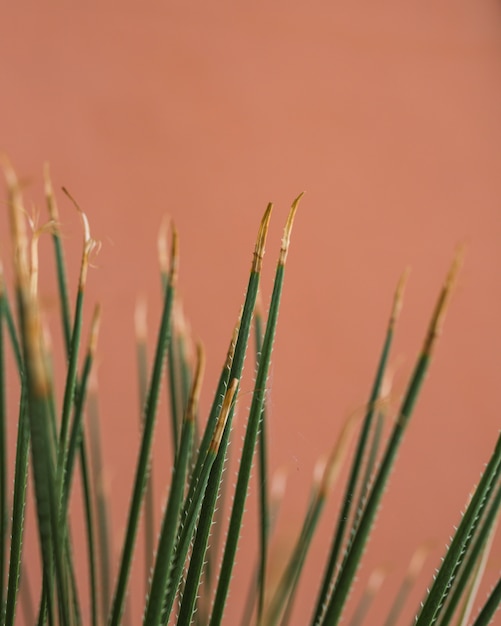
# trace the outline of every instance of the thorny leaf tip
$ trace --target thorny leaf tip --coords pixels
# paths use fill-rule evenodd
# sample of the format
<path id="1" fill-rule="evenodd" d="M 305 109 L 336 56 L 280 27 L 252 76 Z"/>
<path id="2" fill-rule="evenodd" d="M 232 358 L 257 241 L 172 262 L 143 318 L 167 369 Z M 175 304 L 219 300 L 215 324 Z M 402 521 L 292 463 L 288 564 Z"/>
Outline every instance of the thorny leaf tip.
<path id="1" fill-rule="evenodd" d="M 390 326 L 394 326 L 400 314 L 402 308 L 404 291 L 409 277 L 410 271 L 410 267 L 407 267 L 402 274 L 398 282 L 395 292 L 393 305 L 391 314 L 390 319 Z"/>
<path id="2" fill-rule="evenodd" d="M 305 192 L 301 192 L 293 201 L 288 216 L 282 240 L 279 260 L 279 264 L 284 265 L 286 261 L 288 250 L 290 243 L 290 238 L 294 220 L 297 209 L 300 201 Z"/>
<path id="3" fill-rule="evenodd" d="M 80 273 L 79 288 L 83 289 L 85 285 L 90 256 L 93 250 L 99 251 L 101 246 L 100 242 L 92 238 L 90 232 L 90 227 L 88 218 L 85 212 L 81 208 L 75 199 L 63 185 L 62 189 L 80 214 L 82 220 L 84 232 L 84 246 Z"/>
<path id="4" fill-rule="evenodd" d="M 252 268 L 251 272 L 258 273 L 261 271 L 262 261 L 264 256 L 266 239 L 268 231 L 273 208 L 273 204 L 269 203 L 262 219 L 258 233 L 253 259 Z"/>
<path id="5" fill-rule="evenodd" d="M 430 324 L 423 348 L 423 354 L 430 356 L 436 340 L 441 334 L 445 318 L 445 314 L 457 279 L 458 274 L 463 262 L 465 250 L 465 245 L 460 245 L 456 250 L 453 260 L 437 302 Z"/>

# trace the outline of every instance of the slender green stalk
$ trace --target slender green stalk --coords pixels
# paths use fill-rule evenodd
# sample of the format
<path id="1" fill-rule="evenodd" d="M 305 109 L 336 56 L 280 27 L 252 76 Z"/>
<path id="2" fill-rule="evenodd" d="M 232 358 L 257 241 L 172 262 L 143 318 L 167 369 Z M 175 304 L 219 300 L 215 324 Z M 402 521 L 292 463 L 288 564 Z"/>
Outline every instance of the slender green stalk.
<path id="1" fill-rule="evenodd" d="M 176 354 L 177 343 L 172 338 L 167 349 L 167 387 L 170 412 L 171 430 L 171 434 L 173 457 L 176 457 L 183 417 L 183 411 L 181 399 L 179 378 L 180 374 L 178 365 L 179 361 Z M 164 216 L 159 232 L 158 239 L 158 255 L 163 293 L 167 289 L 169 280 L 169 259 L 167 239 L 168 221 Z M 172 324 L 172 333 L 174 337 L 176 330 L 175 324 Z"/>
<path id="2" fill-rule="evenodd" d="M 501 578 L 500 578 L 491 593 L 488 599 L 473 624 L 473 626 L 489 626 L 494 615 L 499 608 L 501 601 Z"/>
<path id="3" fill-rule="evenodd" d="M 90 452 L 93 482 L 95 486 L 95 502 L 97 514 L 97 541 L 99 557 L 99 566 L 100 572 L 99 579 L 100 583 L 101 623 L 105 623 L 110 610 L 111 600 L 111 576 L 110 551 L 111 537 L 109 531 L 107 503 L 107 495 L 105 491 L 99 424 L 99 414 L 96 389 L 89 389 L 88 408 L 90 431 Z"/>
<path id="4" fill-rule="evenodd" d="M 66 462 L 71 410 L 73 405 L 76 386 L 76 379 L 79 347 L 81 334 L 82 324 L 83 305 L 84 293 L 80 288 L 77 295 L 77 302 L 75 312 L 74 330 L 72 337 L 67 375 L 64 394 L 59 441 L 58 463 L 59 471 L 62 475 L 64 466 Z"/>
<path id="5" fill-rule="evenodd" d="M 285 492 L 286 480 L 286 475 L 283 470 L 278 470 L 273 477 L 271 482 L 269 514 L 269 537 L 273 533 Z M 256 601 L 259 582 L 259 560 L 258 558 L 250 583 L 240 625 L 241 626 L 250 626 Z"/>
<path id="6" fill-rule="evenodd" d="M 182 412 L 180 394 L 180 384 L 178 379 L 179 375 L 178 360 L 176 356 L 177 343 L 172 341 L 168 351 L 168 386 L 170 405 L 172 436 L 173 456 L 177 455 L 177 448 L 179 440 L 179 434 L 182 418 L 178 417 Z"/>
<path id="7" fill-rule="evenodd" d="M 187 355 L 186 339 L 187 339 L 186 331 L 183 327 L 176 335 L 176 342 L 178 346 L 179 359 L 181 372 L 181 385 L 183 409 L 187 406 L 191 384 L 191 373 Z M 195 431 L 197 425 L 195 416 Z"/>
<path id="8" fill-rule="evenodd" d="M 493 489 L 501 474 L 501 434 L 498 439 L 496 447 L 483 475 L 448 549 L 426 600 L 416 621 L 416 626 L 430 626 L 437 621 L 461 562 L 467 553 L 482 513 L 492 496 Z"/>
<path id="9" fill-rule="evenodd" d="M 187 495 L 184 502 L 182 519 L 185 519 L 194 496 L 202 469 L 217 425 L 219 416 L 227 389 L 239 332 L 241 319 L 239 319 L 234 329 L 233 333 L 219 380 L 217 388 L 202 439 L 199 446 L 194 469 L 193 469 Z"/>
<path id="10" fill-rule="evenodd" d="M 21 612 L 24 617 L 25 624 L 35 624 L 36 622 L 35 608 L 30 585 L 30 580 L 25 566 L 21 562 L 21 567 L 19 573 L 19 589 Z M 6 625 L 11 622 L 6 621 Z"/>
<path id="11" fill-rule="evenodd" d="M 178 255 L 177 233 L 174 228 L 172 242 L 169 284 L 165 292 L 164 305 L 148 397 L 145 409 L 145 415 L 143 433 L 134 483 L 125 540 L 117 583 L 109 622 L 110 626 L 118 626 L 121 620 L 137 530 L 142 498 L 147 481 L 151 447 L 152 442 L 161 381 L 162 369 L 170 336 L 170 319 L 176 281 L 177 277 Z"/>
<path id="12" fill-rule="evenodd" d="M 488 561 L 494 538 L 496 527 L 493 527 L 484 545 L 478 561 L 475 565 L 473 573 L 468 583 L 468 589 L 460 612 L 457 626 L 467 626 L 473 609 L 476 598 Z"/>
<path id="13" fill-rule="evenodd" d="M 355 535 L 343 562 L 338 578 L 321 622 L 325 626 L 335 626 L 338 622 L 342 612 L 372 526 L 393 465 L 407 425 L 410 419 L 422 385 L 432 354 L 433 348 L 442 328 L 446 309 L 460 264 L 461 256 L 459 252 L 454 261 L 436 305 L 422 350 L 406 393 L 377 475 Z"/>
<path id="14" fill-rule="evenodd" d="M 188 495 L 185 500 L 182 519 L 184 519 L 198 481 L 202 467 L 207 455 L 211 439 L 213 435 L 226 391 L 235 350 L 241 320 L 239 319 L 235 327 L 226 356 L 225 363 L 222 369 L 216 393 L 215 393 L 211 409 L 196 456 L 193 470 L 189 486 Z M 204 591 L 200 596 L 196 611 L 197 618 L 203 622 L 207 621 L 207 614 L 214 571 L 216 566 L 218 539 L 217 520 L 211 526 L 211 541 L 207 548 L 205 559 L 205 566 L 203 575 Z M 222 509 L 221 504 L 217 510 Z M 219 499 L 222 496 L 219 491 Z"/>
<path id="15" fill-rule="evenodd" d="M 50 512 L 50 521 L 57 587 L 57 593 L 59 622 L 64 625 L 68 625 L 73 624 L 76 618 L 75 613 L 77 602 L 76 596 L 72 596 L 72 592 L 74 588 L 70 588 L 72 572 L 71 550 L 69 544 L 69 538 L 66 532 L 66 528 L 60 525 L 60 492 L 59 483 L 56 476 L 55 468 L 48 469 L 48 489 Z M 46 407 L 44 414 L 44 419 L 46 419 L 49 412 Z M 38 414 L 38 420 L 42 416 Z"/>
<path id="16" fill-rule="evenodd" d="M 169 497 L 162 525 L 151 586 L 143 623 L 146 626 L 159 623 L 161 617 L 165 596 L 165 592 L 172 561 L 179 519 L 181 510 L 194 431 L 195 415 L 199 401 L 204 365 L 203 351 L 199 344 L 197 355 L 197 367 L 195 377 L 186 412 L 178 454 L 176 460 Z M 179 621 L 183 623 L 180 616 Z M 184 622 L 190 624 L 189 620 Z"/>
<path id="17" fill-rule="evenodd" d="M 58 449 L 58 478 L 61 483 L 61 495 L 63 491 L 64 470 L 66 463 L 68 451 L 68 435 L 71 411 L 74 402 L 77 379 L 77 370 L 83 315 L 83 307 L 86 279 L 88 270 L 90 254 L 97 244 L 90 234 L 88 218 L 65 188 L 62 188 L 75 205 L 82 219 L 84 230 L 84 242 L 75 311 L 74 321 L 72 327 L 68 366 L 64 395 Z M 66 521 L 60 520 L 63 525 Z"/>
<path id="18" fill-rule="evenodd" d="M 258 474 L 259 496 L 259 555 L 258 578 L 258 623 L 263 613 L 266 584 L 269 525 L 268 487 L 267 482 L 268 471 L 267 468 L 267 440 L 266 433 L 267 429 L 266 408 L 266 402 L 263 406 L 259 435 L 258 446 L 259 455 Z M 261 357 L 263 342 L 263 323 L 260 299 L 258 297 L 255 315 L 256 362 L 257 368 Z"/>
<path id="19" fill-rule="evenodd" d="M 139 402 L 141 421 L 142 423 L 142 410 L 146 402 L 148 381 L 147 378 L 148 364 L 147 351 L 147 338 L 146 305 L 144 300 L 137 302 L 135 317 L 136 352 L 138 379 Z M 150 468 L 145 497 L 144 539 L 145 541 L 145 584 L 146 593 L 148 593 L 150 577 L 153 565 L 154 553 L 154 504 L 153 481 L 153 471 L 151 466 Z"/>
<path id="20" fill-rule="evenodd" d="M 29 458 L 29 427 L 27 411 L 27 396 L 21 351 L 4 284 L 2 272 L 1 283 L 1 307 L 2 321 L 6 321 L 20 379 L 21 386 L 14 474 L 14 486 L 9 567 L 5 613 L 4 617 L 6 626 L 10 626 L 14 624 L 18 592 L 19 588 L 22 558 L 22 544 L 24 529 L 24 513 L 26 501 L 26 492 Z M 21 593 L 25 584 L 21 582 Z"/>
<path id="21" fill-rule="evenodd" d="M 22 546 L 24 530 L 24 515 L 26 500 L 26 493 L 29 459 L 29 420 L 27 408 L 27 391 L 23 381 L 21 389 L 21 396 L 19 410 L 18 428 L 14 475 L 14 491 L 12 515 L 12 526 L 10 552 L 9 572 L 6 604 L 5 621 L 6 626 L 14 625 L 22 555 Z"/>
<path id="22" fill-rule="evenodd" d="M 7 325 L 9 336 L 14 354 L 16 364 L 19 375 L 22 377 L 23 373 L 22 353 L 17 334 L 9 302 L 7 291 L 4 291 L 3 300 L 4 314 Z"/>
<path id="23" fill-rule="evenodd" d="M 358 501 L 355 510 L 355 514 L 358 519 L 362 512 L 366 502 L 370 487 L 372 478 L 380 448 L 385 416 L 382 410 L 378 410 L 374 426 L 372 430 L 372 438 L 369 445 L 369 450 L 367 456 L 367 461 L 363 478 L 361 482 L 361 487 Z"/>
<path id="24" fill-rule="evenodd" d="M 178 624 L 190 624 L 193 618 L 200 580 L 205 560 L 207 545 L 212 519 L 213 512 L 217 498 L 218 489 L 213 480 L 207 487 L 199 521 L 197 525 L 197 529 L 185 585 L 178 617 Z"/>
<path id="25" fill-rule="evenodd" d="M 467 587 L 475 570 L 477 562 L 479 561 L 498 518 L 501 501 L 501 486 L 498 486 L 495 495 L 482 523 L 474 542 L 467 556 L 461 564 L 458 571 L 451 584 L 451 588 L 447 602 L 443 612 L 439 619 L 440 626 L 445 626 L 449 624 L 461 600 L 464 596 Z"/>
<path id="26" fill-rule="evenodd" d="M 96 571 L 94 539 L 94 526 L 92 510 L 92 502 L 85 439 L 82 426 L 82 422 L 88 382 L 96 349 L 100 317 L 100 307 L 96 306 L 91 326 L 90 338 L 76 400 L 73 419 L 66 458 L 66 464 L 64 472 L 64 479 L 61 514 L 63 518 L 67 515 L 75 460 L 78 448 L 80 461 L 86 524 L 89 570 L 89 585 L 91 596 L 91 616 L 93 626 L 97 625 L 97 598 Z"/>
<path id="27" fill-rule="evenodd" d="M 223 615 L 238 543 L 253 459 L 262 413 L 277 321 L 283 283 L 285 266 L 293 223 L 298 204 L 303 193 L 293 201 L 284 232 L 276 273 L 275 280 L 261 356 L 255 384 L 238 475 L 229 527 L 210 624 L 214 626 L 221 622 Z"/>
<path id="28" fill-rule="evenodd" d="M 71 351 L 71 339 L 72 335 L 70 319 L 71 321 L 71 315 L 68 292 L 63 248 L 59 226 L 59 214 L 50 176 L 48 163 L 44 167 L 45 194 L 47 206 L 50 218 L 53 223 L 52 236 L 55 254 L 60 306 L 64 340 L 67 354 L 69 355 Z"/>
<path id="29" fill-rule="evenodd" d="M 94 518 L 93 513 L 91 481 L 88 472 L 89 465 L 86 445 L 84 436 L 82 432 L 82 438 L 80 442 L 79 451 L 81 472 L 82 488 L 84 500 L 87 538 L 87 548 L 89 567 L 89 583 L 91 599 L 91 623 L 94 626 L 98 623 L 98 604 L 97 581 L 97 571 L 94 530 Z"/>
<path id="30" fill-rule="evenodd" d="M 37 621 L 37 626 L 43 626 L 48 620 L 49 626 L 53 626 L 54 623 L 53 618 L 49 612 L 48 608 L 49 602 L 48 603 L 47 579 L 45 574 L 43 574 L 42 579 L 42 590 Z"/>
<path id="31" fill-rule="evenodd" d="M 5 309 L 5 289 L 3 273 L 3 269 L 0 262 L 0 611 L 3 615 L 5 585 L 4 580 L 6 569 L 7 535 L 8 506 L 7 499 L 7 436 L 6 423 L 7 419 L 5 372 L 4 335 Z"/>
<path id="32" fill-rule="evenodd" d="M 88 218 L 67 190 L 63 190 L 73 203 L 81 216 L 84 230 L 84 241 L 74 319 L 68 356 L 68 366 L 66 378 L 57 457 L 57 476 L 58 488 L 55 496 L 59 508 L 58 525 L 60 534 L 66 547 L 67 568 L 71 571 L 73 567 L 67 527 L 67 507 L 73 467 L 77 444 L 80 444 L 81 419 L 85 392 L 77 388 L 77 370 L 83 315 L 83 303 L 90 256 L 97 243 L 91 238 Z M 94 569 L 95 565 L 93 555 L 94 547 L 91 543 L 89 550 L 89 567 L 91 582 L 95 579 Z M 96 619 L 96 602 L 95 587 L 91 584 L 93 624 Z M 57 257 L 58 273 L 65 281 L 64 261 L 62 256 Z M 71 411 L 76 399 L 74 426 L 68 440 Z M 86 516 L 88 541 L 93 539 L 93 532 L 87 523 L 93 521 L 87 510 Z M 88 485 L 84 484 L 84 505 L 86 509 L 90 499 L 90 494 L 85 492 Z M 78 608 L 77 588 L 73 583 L 74 597 L 74 608 Z M 59 280 L 61 301 L 68 296 Z M 55 201 L 51 206 L 50 197 L 50 188 L 46 193 L 50 210 L 54 211 Z M 87 377 L 93 357 L 87 359 L 85 367 Z M 67 306 L 62 304 L 63 315 L 68 312 Z M 70 326 L 69 320 L 65 320 L 62 327 Z M 82 471 L 86 472 L 86 466 Z"/>
<path id="33" fill-rule="evenodd" d="M 44 174 L 47 205 L 53 227 L 52 232 L 55 251 L 61 313 L 66 352 L 69 364 L 65 388 L 58 455 L 59 480 L 60 486 L 60 499 L 69 498 L 69 482 L 72 472 L 75 449 L 71 452 L 70 469 L 69 475 L 61 470 L 61 466 L 68 467 L 68 445 L 74 445 L 75 441 L 79 440 L 80 462 L 82 467 L 83 495 L 86 518 L 86 528 L 88 543 L 89 574 L 91 579 L 92 613 L 93 624 L 97 619 L 96 610 L 95 566 L 90 487 L 86 457 L 84 437 L 80 437 L 80 428 L 74 428 L 71 436 L 73 444 L 67 442 L 69 419 L 71 408 L 76 399 L 75 415 L 80 422 L 79 414 L 83 409 L 85 390 L 79 389 L 76 372 L 81 331 L 83 308 L 83 297 L 90 255 L 97 243 L 90 237 L 88 221 L 86 216 L 66 189 L 62 189 L 73 203 L 81 216 L 84 228 L 84 243 L 73 329 L 70 320 L 70 310 L 63 250 L 59 228 L 57 207 L 47 165 Z M 67 504 L 62 504 L 60 524 L 65 533 Z M 71 549 L 68 543 L 67 552 L 68 566 L 72 571 Z M 77 606 L 76 585 L 72 584 L 75 591 L 75 606 Z M 90 371 L 90 363 L 86 364 Z"/>
<path id="34" fill-rule="evenodd" d="M 381 388 L 386 369 L 396 323 L 402 307 L 404 289 L 408 274 L 407 270 L 400 279 L 396 289 L 392 309 L 389 320 L 385 339 L 370 397 L 365 418 L 363 424 L 343 501 L 343 505 L 339 515 L 335 534 L 319 593 L 317 599 L 313 622 L 317 623 L 320 619 L 324 607 L 328 599 L 329 592 L 331 588 L 347 525 L 355 495 L 371 429 L 377 402 L 380 398 Z"/>
<path id="35" fill-rule="evenodd" d="M 21 387 L 14 474 L 14 488 L 12 514 L 12 523 L 9 566 L 7 593 L 5 612 L 5 626 L 12 626 L 14 623 L 21 567 L 22 553 L 22 544 L 24 529 L 24 514 L 26 499 L 26 492 L 29 458 L 29 427 L 27 411 L 27 393 L 20 346 L 18 341 L 15 327 L 10 309 L 6 291 L 2 292 L 2 313 L 6 321 L 20 379 Z"/>
<path id="36" fill-rule="evenodd" d="M 63 504 L 63 510 L 62 514 L 66 515 L 70 495 L 73 472 L 77 449 L 83 439 L 82 424 L 84 407 L 88 382 L 94 358 L 97 342 L 100 319 L 100 307 L 96 306 L 91 326 L 90 338 L 76 401 L 74 414 L 70 433 L 64 473 Z"/>
<path id="37" fill-rule="evenodd" d="M 219 472 L 213 472 L 216 461 L 220 459 L 219 453 L 223 438 L 227 435 L 228 431 L 226 427 L 230 416 L 233 410 L 239 383 L 238 379 L 232 379 L 224 397 L 219 417 L 201 471 L 177 544 L 160 624 L 166 625 L 169 619 L 185 565 L 186 558 L 196 529 L 198 534 L 208 532 L 207 528 L 211 523 L 213 511 L 217 497 L 218 483 L 212 478 Z M 192 554 L 193 567 L 196 567 L 196 560 L 200 557 L 201 551 Z M 205 514 L 208 508 L 209 513 Z"/>
<path id="38" fill-rule="evenodd" d="M 210 533 L 214 520 L 216 505 L 220 493 L 223 471 L 227 455 L 220 454 L 221 450 L 227 449 L 230 435 L 230 429 L 226 424 L 219 446 L 218 454 L 211 464 L 211 470 L 208 480 L 197 526 L 194 547 L 191 557 L 181 605 L 185 617 L 191 621 L 197 595 Z M 233 409 L 231 407 L 228 418 L 228 423 L 233 417 Z M 231 400 L 236 399 L 237 388 L 231 396 Z M 175 572 L 175 580 L 177 581 L 179 573 Z M 210 456 L 208 452 L 206 462 Z"/>

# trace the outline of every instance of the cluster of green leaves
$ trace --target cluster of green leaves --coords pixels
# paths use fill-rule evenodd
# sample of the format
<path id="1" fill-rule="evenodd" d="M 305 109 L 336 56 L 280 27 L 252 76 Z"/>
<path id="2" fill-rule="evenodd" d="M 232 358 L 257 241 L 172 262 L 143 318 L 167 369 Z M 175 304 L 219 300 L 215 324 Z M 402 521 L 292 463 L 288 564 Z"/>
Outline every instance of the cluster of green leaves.
<path id="1" fill-rule="evenodd" d="M 163 306 L 151 372 L 148 364 L 145 323 L 140 308 L 137 317 L 137 355 L 141 409 L 141 438 L 117 578 L 113 586 L 110 573 L 111 555 L 107 496 L 104 492 L 96 397 L 88 382 L 96 349 L 99 309 L 94 314 L 87 350 L 79 371 L 85 290 L 89 257 L 95 244 L 85 215 L 79 208 L 84 227 L 84 246 L 73 318 L 69 301 L 57 206 L 47 170 L 45 176 L 49 223 L 29 236 L 19 183 L 11 165 L 4 163 L 14 255 L 16 321 L 2 276 L 0 287 L 0 599 L 1 624 L 14 625 L 18 603 L 25 614 L 26 623 L 71 626 L 84 623 L 80 587 L 73 557 L 73 544 L 81 538 L 72 536 L 68 514 L 75 464 L 79 464 L 85 515 L 90 597 L 90 623 L 117 626 L 127 620 L 127 595 L 141 512 L 145 511 L 146 592 L 142 624 L 222 624 L 231 580 L 254 459 L 258 455 L 259 525 L 258 558 L 241 623 L 263 626 L 289 624 L 304 563 L 328 495 L 339 474 L 360 420 L 348 418 L 330 457 L 315 482 L 301 530 L 277 585 L 268 583 L 270 543 L 281 495 L 269 493 L 266 441 L 266 389 L 292 227 L 300 196 L 294 200 L 285 226 L 266 323 L 257 302 L 261 270 L 272 205 L 267 208 L 259 228 L 245 300 L 233 334 L 208 418 L 201 421 L 198 406 L 204 366 L 203 347 L 197 346 L 195 359 L 189 359 L 186 334 L 177 305 L 178 237 L 173 226 L 169 253 L 163 237 L 160 250 Z M 391 471 L 432 356 L 459 265 L 457 257 L 440 293 L 421 351 L 387 442 L 382 442 L 383 386 L 395 326 L 401 307 L 405 277 L 398 284 L 375 380 L 357 442 L 324 574 L 312 612 L 312 625 L 334 626 L 340 620 Z M 416 616 L 418 626 L 467 624 L 501 505 L 501 442 L 500 438 Z M 67 368 L 60 410 L 51 367 L 51 353 L 44 336 L 37 290 L 38 266 L 37 237 L 50 230 L 54 244 Z M 227 531 L 222 547 L 222 563 L 217 568 L 220 520 L 216 502 L 225 485 L 224 470 L 243 367 L 254 324 L 257 371 Z M 162 380 L 166 365 L 174 461 L 171 481 L 157 541 L 151 483 L 151 453 Z M 20 394 L 12 503 L 8 502 L 6 433 L 7 423 L 5 344 L 7 337 L 12 346 L 20 382 Z M 29 558 L 22 549 L 30 451 L 43 577 L 35 609 L 29 591 Z M 415 557 L 385 624 L 396 625 L 422 560 L 422 549 Z M 375 572 L 351 622 L 355 626 L 363 621 L 382 579 L 381 572 Z M 488 625 L 501 600 L 501 580 L 475 619 L 474 626 Z M 88 414 L 89 429 L 83 430 L 83 414 Z"/>

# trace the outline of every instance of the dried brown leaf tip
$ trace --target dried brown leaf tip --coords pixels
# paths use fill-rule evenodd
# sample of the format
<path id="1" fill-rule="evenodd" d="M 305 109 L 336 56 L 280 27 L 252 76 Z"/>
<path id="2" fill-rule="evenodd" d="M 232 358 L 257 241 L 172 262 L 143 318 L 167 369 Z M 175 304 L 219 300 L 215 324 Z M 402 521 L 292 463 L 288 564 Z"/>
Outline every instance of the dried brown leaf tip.
<path id="1" fill-rule="evenodd" d="M 11 237 L 14 247 L 14 261 L 16 282 L 19 287 L 23 286 L 27 287 L 29 282 L 29 266 L 28 241 L 26 225 L 25 213 L 22 197 L 20 185 L 16 174 L 8 158 L 3 154 L 0 159 L 7 187 L 9 215 L 10 219 Z"/>
<path id="2" fill-rule="evenodd" d="M 59 214 L 57 205 L 50 176 L 49 164 L 45 162 L 44 167 L 44 189 L 46 200 L 48 210 L 50 219 L 54 222 L 54 226 L 57 232 L 59 231 Z"/>
<path id="3" fill-rule="evenodd" d="M 220 445 L 226 423 L 230 413 L 239 383 L 239 379 L 233 378 L 228 388 L 224 397 L 221 410 L 215 430 L 210 446 L 211 453 L 217 453 Z"/>
<path id="4" fill-rule="evenodd" d="M 390 326 L 393 327 L 397 321 L 401 311 L 403 303 L 403 298 L 405 287 L 407 283 L 411 268 L 407 267 L 402 274 L 397 285 L 395 292 L 392 310 L 390 318 Z"/>
<path id="5" fill-rule="evenodd" d="M 465 250 L 465 246 L 461 245 L 457 249 L 452 263 L 436 305 L 430 324 L 423 348 L 423 354 L 429 356 L 431 355 L 436 339 L 440 336 L 442 331 L 446 313 L 450 300 L 457 278 L 459 272 L 463 262 Z"/>
<path id="6" fill-rule="evenodd" d="M 100 248 L 100 242 L 92 238 L 90 232 L 90 225 L 86 214 L 80 207 L 74 198 L 64 186 L 63 191 L 71 201 L 79 213 L 82 219 L 84 234 L 84 242 L 81 266 L 79 282 L 79 289 L 82 290 L 85 286 L 91 253 L 95 250 L 98 252 Z"/>
<path id="7" fill-rule="evenodd" d="M 54 221 L 50 220 L 40 226 L 39 223 L 40 216 L 39 211 L 34 209 L 31 216 L 27 215 L 26 218 L 32 231 L 32 236 L 30 250 L 31 250 L 30 267 L 30 271 L 31 291 L 34 297 L 37 293 L 38 277 L 39 271 L 38 248 L 39 238 L 46 233 L 54 233 L 56 226 Z"/>
<path id="8" fill-rule="evenodd" d="M 290 209 L 283 235 L 279 259 L 279 264 L 285 265 L 286 260 L 289 247 L 290 243 L 290 238 L 295 216 L 299 203 L 304 193 L 303 191 L 293 202 Z"/>
<path id="9" fill-rule="evenodd" d="M 179 267 L 179 239 L 178 232 L 173 222 L 172 223 L 171 247 L 170 266 L 170 282 L 173 286 L 176 284 L 178 275 Z"/>
<path id="10" fill-rule="evenodd" d="M 47 397 L 50 392 L 50 382 L 46 367 L 43 345 L 43 334 L 38 301 L 32 292 L 26 221 L 26 213 L 23 203 L 20 185 L 16 174 L 9 161 L 5 156 L 1 159 L 8 190 L 8 202 L 11 232 L 14 249 L 14 262 L 16 283 L 19 291 L 23 323 L 22 333 L 26 346 L 28 377 L 32 394 L 38 397 Z"/>
<path id="11" fill-rule="evenodd" d="M 187 414 L 187 419 L 193 421 L 195 420 L 196 410 L 199 402 L 205 367 L 205 354 L 202 343 L 198 341 L 196 349 L 196 361 L 195 374 L 188 404 Z"/>
<path id="12" fill-rule="evenodd" d="M 261 270 L 262 262 L 264 256 L 266 239 L 268 231 L 273 208 L 273 204 L 269 203 L 262 219 L 260 226 L 256 243 L 251 271 L 258 274 Z"/>

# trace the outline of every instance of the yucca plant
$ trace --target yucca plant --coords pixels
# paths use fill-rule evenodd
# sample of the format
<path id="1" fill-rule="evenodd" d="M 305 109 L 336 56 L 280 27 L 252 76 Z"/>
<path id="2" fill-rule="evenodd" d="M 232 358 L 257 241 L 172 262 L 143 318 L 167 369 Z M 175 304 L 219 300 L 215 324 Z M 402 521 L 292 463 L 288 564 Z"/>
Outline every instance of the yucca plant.
<path id="1" fill-rule="evenodd" d="M 74 314 L 69 300 L 58 210 L 47 168 L 44 177 L 49 218 L 42 227 L 27 219 L 18 178 L 8 161 L 4 160 L 13 251 L 14 283 L 12 293 L 0 279 L 0 602 L 2 623 L 12 626 L 24 612 L 25 623 L 69 626 L 83 624 L 118 626 L 127 621 L 127 595 L 141 512 L 145 511 L 144 538 L 146 561 L 143 625 L 178 624 L 223 624 L 254 459 L 256 463 L 259 497 L 258 556 L 246 602 L 242 602 L 242 624 L 281 625 L 292 623 L 298 585 L 326 501 L 349 458 L 350 443 L 357 438 L 342 495 L 338 520 L 333 526 L 323 578 L 316 598 L 301 598 L 311 604 L 311 625 L 337 625 L 343 615 L 384 491 L 440 335 L 462 255 L 459 250 L 441 290 L 421 350 L 387 441 L 383 441 L 384 387 L 394 330 L 401 310 L 407 274 L 398 282 L 377 370 L 363 419 L 350 415 L 329 458 L 315 478 L 300 532 L 277 583 L 270 583 L 270 545 L 284 487 L 269 490 L 266 432 L 266 390 L 292 228 L 301 196 L 295 198 L 286 221 L 266 320 L 257 296 L 272 206 L 268 205 L 259 228 L 244 303 L 234 329 L 229 334 L 229 347 L 208 417 L 198 414 L 204 367 L 204 350 L 198 344 L 195 359 L 190 359 L 177 290 L 179 248 L 177 231 L 171 223 L 169 251 L 164 228 L 160 239 L 160 273 L 163 303 L 153 363 L 148 365 L 144 311 L 139 305 L 136 320 L 141 437 L 116 581 L 111 580 L 109 501 L 103 487 L 96 389 L 90 382 L 97 342 L 100 308 L 94 311 L 87 348 L 81 349 L 86 285 L 90 256 L 97 243 L 91 237 L 88 218 L 66 191 L 82 218 L 84 239 Z M 501 599 L 501 579 L 476 615 L 471 612 L 498 518 L 501 499 L 501 442 L 499 438 L 435 576 L 414 615 L 417 626 L 486 625 L 491 621 Z M 38 238 L 48 232 L 52 236 L 67 364 L 62 396 L 57 392 L 38 294 Z M 244 364 L 253 331 L 256 350 L 256 374 L 226 534 L 220 532 L 222 519 L 216 505 L 221 490 L 229 491 L 224 472 Z M 151 454 L 164 371 L 168 390 L 174 466 L 157 538 L 151 484 Z M 42 574 L 40 589 L 30 588 L 30 556 L 23 549 L 27 481 L 33 482 Z M 418 548 L 385 622 L 386 626 L 401 623 L 401 612 L 423 562 L 426 548 Z M 81 479 L 86 538 L 73 533 L 67 515 L 77 465 Z M 353 614 L 351 625 L 374 624 L 368 612 L 385 574 L 376 569 Z M 12 416 L 6 398 L 14 384 L 5 366 L 6 343 L 12 348 L 21 390 L 16 417 Z M 84 598 L 73 556 L 74 546 L 82 541 L 87 545 L 90 598 Z M 7 487 L 11 480 L 6 431 L 17 426 L 12 498 Z M 89 428 L 82 428 L 87 415 Z"/>

